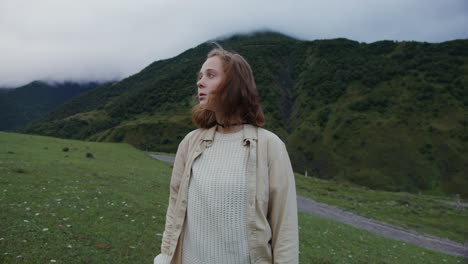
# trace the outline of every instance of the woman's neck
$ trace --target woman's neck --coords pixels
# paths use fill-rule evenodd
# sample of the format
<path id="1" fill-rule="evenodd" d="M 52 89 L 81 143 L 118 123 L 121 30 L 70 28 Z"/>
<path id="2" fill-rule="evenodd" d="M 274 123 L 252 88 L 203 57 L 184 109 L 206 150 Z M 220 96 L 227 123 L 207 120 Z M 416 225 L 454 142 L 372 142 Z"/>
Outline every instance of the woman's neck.
<path id="1" fill-rule="evenodd" d="M 224 134 L 231 133 L 235 133 L 240 131 L 241 129 L 242 131 L 243 126 L 241 123 L 240 125 L 236 125 L 227 127 L 223 127 L 219 125 L 217 127 L 217 132 L 222 133 L 226 133 Z"/>
<path id="2" fill-rule="evenodd" d="M 217 121 L 222 119 L 219 115 L 219 113 L 215 112 L 216 116 L 216 122 L 218 126 L 217 127 L 217 132 L 224 133 L 233 133 L 238 132 L 243 129 L 243 124 L 242 119 L 238 117 L 237 119 L 231 121 L 231 122 L 235 123 L 229 126 L 226 126 L 222 124 L 223 122 L 218 123 L 220 122 Z"/>

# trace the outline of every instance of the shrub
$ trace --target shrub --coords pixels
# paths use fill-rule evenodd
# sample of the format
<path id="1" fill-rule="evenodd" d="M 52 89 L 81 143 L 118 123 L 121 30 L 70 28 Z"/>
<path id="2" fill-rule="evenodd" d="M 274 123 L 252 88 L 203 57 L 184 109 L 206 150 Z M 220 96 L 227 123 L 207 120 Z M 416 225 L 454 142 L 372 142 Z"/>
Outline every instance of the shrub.
<path id="1" fill-rule="evenodd" d="M 321 127 L 325 127 L 328 121 L 329 116 L 330 112 L 331 112 L 329 108 L 327 108 L 329 107 L 325 108 L 318 113 L 318 122 Z"/>
<path id="2" fill-rule="evenodd" d="M 400 197 L 399 198 L 396 202 L 401 205 L 406 206 L 410 205 L 411 201 L 411 197 L 408 195 L 404 195 Z"/>
<path id="3" fill-rule="evenodd" d="M 16 173 L 20 173 L 23 174 L 28 172 L 25 170 L 26 169 L 21 168 L 15 168 L 13 171 Z"/>
<path id="4" fill-rule="evenodd" d="M 379 189 L 384 190 L 395 191 L 395 185 L 392 179 L 384 174 L 379 170 L 370 168 L 371 169 L 364 169 L 350 175 L 350 181 L 359 185 L 366 186 L 372 189 Z"/>
<path id="5" fill-rule="evenodd" d="M 373 96 L 375 97 L 371 97 L 361 100 L 355 102 L 349 106 L 350 110 L 361 112 L 372 111 L 382 112 L 386 109 L 390 102 L 387 98 L 380 96 Z"/>

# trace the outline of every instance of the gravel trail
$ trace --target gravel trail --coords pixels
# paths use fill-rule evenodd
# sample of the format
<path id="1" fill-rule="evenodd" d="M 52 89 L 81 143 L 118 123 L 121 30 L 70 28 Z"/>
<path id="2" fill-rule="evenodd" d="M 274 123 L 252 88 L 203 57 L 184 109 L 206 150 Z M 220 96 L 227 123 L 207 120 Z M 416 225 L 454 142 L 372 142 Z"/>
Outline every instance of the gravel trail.
<path id="1" fill-rule="evenodd" d="M 414 244 L 433 250 L 453 255 L 467 257 L 468 259 L 468 247 L 456 242 L 432 236 L 419 234 L 413 231 L 399 227 L 383 222 L 357 215 L 351 212 L 347 211 L 303 197 L 297 195 L 298 209 L 302 211 L 310 214 L 348 224 L 357 228 L 363 229 L 389 238 Z"/>
<path id="2" fill-rule="evenodd" d="M 172 163 L 174 163 L 175 159 L 175 157 L 166 156 L 154 154 L 149 154 L 152 158 L 162 161 Z"/>

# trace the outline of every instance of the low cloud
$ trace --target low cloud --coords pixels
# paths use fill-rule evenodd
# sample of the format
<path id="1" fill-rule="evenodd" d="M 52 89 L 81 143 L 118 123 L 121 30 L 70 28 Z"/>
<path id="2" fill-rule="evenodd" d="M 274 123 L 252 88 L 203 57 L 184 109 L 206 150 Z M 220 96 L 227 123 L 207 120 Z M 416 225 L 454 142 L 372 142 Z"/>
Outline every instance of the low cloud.
<path id="1" fill-rule="evenodd" d="M 207 40 L 239 32 L 243 33 L 266 29 L 277 31 L 304 40 L 324 39 L 342 37 L 363 42 L 372 42 L 385 39 L 439 42 L 468 37 L 468 2 L 461 0 L 411 0 L 377 1 L 365 0 L 343 1 L 334 0 L 324 1 L 263 1 L 251 1 L 243 0 L 227 2 L 207 0 L 192 1 L 148 0 L 133 1 L 51 0 L 38 1 L 28 0 L 2 0 L 0 6 L 0 87 L 16 87 L 34 80 L 70 81 L 102 81 L 120 79 L 136 73 L 155 60 L 172 57 Z"/>

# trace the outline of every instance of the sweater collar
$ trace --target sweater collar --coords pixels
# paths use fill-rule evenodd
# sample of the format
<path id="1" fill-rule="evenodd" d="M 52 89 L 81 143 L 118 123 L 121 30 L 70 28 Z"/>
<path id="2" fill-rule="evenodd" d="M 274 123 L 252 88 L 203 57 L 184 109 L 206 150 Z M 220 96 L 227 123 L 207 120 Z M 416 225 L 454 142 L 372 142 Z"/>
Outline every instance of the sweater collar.
<path id="1" fill-rule="evenodd" d="M 257 127 L 254 126 L 250 124 L 244 124 L 243 129 L 243 140 L 244 144 L 247 141 L 253 140 L 257 140 Z M 203 141 L 211 141 L 211 143 L 214 139 L 214 136 L 217 129 L 217 125 L 216 125 L 212 127 L 208 129 L 207 129 L 203 137 Z"/>

